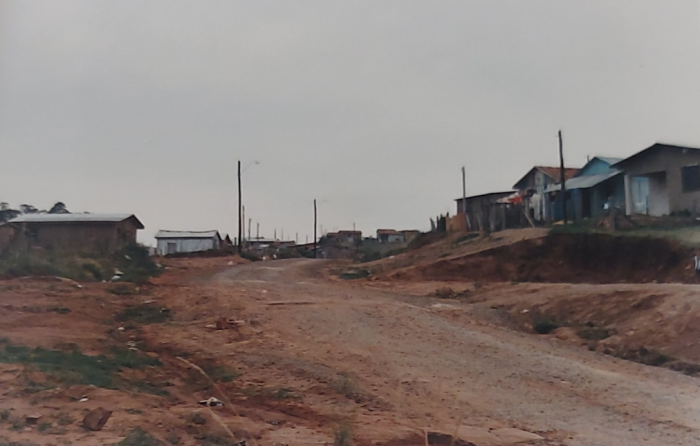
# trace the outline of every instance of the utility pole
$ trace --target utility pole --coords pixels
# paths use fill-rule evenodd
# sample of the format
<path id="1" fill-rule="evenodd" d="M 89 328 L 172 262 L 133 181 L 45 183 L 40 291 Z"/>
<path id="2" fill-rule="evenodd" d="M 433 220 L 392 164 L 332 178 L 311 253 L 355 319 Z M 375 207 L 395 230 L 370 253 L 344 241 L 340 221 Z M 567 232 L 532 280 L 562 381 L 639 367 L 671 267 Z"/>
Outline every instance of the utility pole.
<path id="1" fill-rule="evenodd" d="M 245 238 L 245 221 L 246 223 L 245 216 L 245 207 L 243 204 L 242 209 L 242 225 L 243 229 L 242 230 L 243 234 L 243 238 L 241 240 L 243 245 L 244 244 L 245 244 L 246 239 Z"/>
<path id="2" fill-rule="evenodd" d="M 356 225 L 353 221 L 353 232 L 356 232 Z"/>
<path id="3" fill-rule="evenodd" d="M 281 240 L 284 241 L 284 231 L 282 227 L 281 232 Z"/>
<path id="4" fill-rule="evenodd" d="M 257 224 L 256 233 L 256 239 L 260 240 L 259 230 L 260 226 L 259 222 L 255 223 Z"/>
<path id="5" fill-rule="evenodd" d="M 558 133 L 559 141 L 560 169 L 561 195 L 561 206 L 564 225 L 568 222 L 567 215 L 567 207 L 565 179 L 565 172 L 563 152 L 563 142 L 562 133 L 560 129 Z"/>
<path id="6" fill-rule="evenodd" d="M 317 258 L 317 207 L 317 203 L 315 198 L 314 200 L 314 257 Z"/>
<path id="7" fill-rule="evenodd" d="M 466 232 L 470 231 L 469 222 L 467 211 L 466 192 L 466 170 L 464 165 L 462 168 L 462 195 L 463 199 L 462 203 L 462 207 L 464 214 L 465 233 Z"/>
<path id="8" fill-rule="evenodd" d="M 253 238 L 251 236 L 252 224 L 252 219 L 249 218 L 248 221 L 248 239 L 249 241 Z"/>
<path id="9" fill-rule="evenodd" d="M 273 234 L 273 239 L 276 240 L 277 240 L 277 236 L 276 227 L 273 232 L 274 236 Z"/>
<path id="10" fill-rule="evenodd" d="M 295 235 L 295 244 L 299 245 L 298 244 L 299 237 L 298 235 L 298 231 Z"/>
<path id="11" fill-rule="evenodd" d="M 242 253 L 242 203 L 241 180 L 241 161 L 239 160 L 237 165 L 238 177 L 238 253 Z"/>

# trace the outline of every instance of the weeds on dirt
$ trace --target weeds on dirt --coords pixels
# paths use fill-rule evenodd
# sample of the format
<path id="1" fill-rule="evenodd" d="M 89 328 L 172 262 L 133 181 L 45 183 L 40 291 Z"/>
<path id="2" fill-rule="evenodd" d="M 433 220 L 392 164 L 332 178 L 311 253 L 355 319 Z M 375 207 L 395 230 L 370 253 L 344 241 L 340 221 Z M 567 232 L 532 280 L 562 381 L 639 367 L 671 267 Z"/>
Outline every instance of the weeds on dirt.
<path id="1" fill-rule="evenodd" d="M 353 280 L 357 279 L 368 278 L 371 274 L 369 270 L 365 269 L 353 269 L 355 270 L 350 270 L 339 273 L 338 278 L 345 280 Z"/>
<path id="2" fill-rule="evenodd" d="M 196 425 L 203 425 L 207 423 L 207 419 L 202 413 L 198 412 L 194 412 L 190 414 L 189 418 L 189 422 Z"/>
<path id="3" fill-rule="evenodd" d="M 69 414 L 65 412 L 60 412 L 57 416 L 57 421 L 58 425 L 63 426 L 71 425 L 75 422 L 75 418 L 74 418 Z"/>
<path id="4" fill-rule="evenodd" d="M 115 446 L 163 446 L 164 444 L 159 440 L 151 435 L 140 427 L 136 427 L 121 441 L 115 444 Z"/>
<path id="5" fill-rule="evenodd" d="M 142 410 L 133 408 L 129 408 L 125 410 L 128 414 L 133 414 L 131 415 L 138 414 L 142 414 L 143 412 Z"/>
<path id="6" fill-rule="evenodd" d="M 261 260 L 260 256 L 254 253 L 246 251 L 243 251 L 239 253 L 240 257 L 246 260 L 248 260 L 252 262 L 256 262 Z"/>
<path id="7" fill-rule="evenodd" d="M 235 370 L 229 369 L 228 367 L 221 365 L 217 365 L 219 366 L 203 367 L 206 372 L 213 380 L 226 383 L 233 381 L 241 375 L 241 373 Z"/>
<path id="8" fill-rule="evenodd" d="M 54 306 L 53 307 L 49 307 L 47 310 L 48 312 L 52 312 L 60 314 L 67 314 L 71 312 L 70 308 Z"/>
<path id="9" fill-rule="evenodd" d="M 0 446 L 39 446 L 35 443 L 29 442 L 20 442 L 10 441 L 3 437 L 0 437 Z"/>
<path id="10" fill-rule="evenodd" d="M 22 420 L 15 420 L 11 422 L 11 424 L 10 429 L 14 431 L 19 431 L 23 430 L 26 426 L 26 422 Z"/>
<path id="11" fill-rule="evenodd" d="M 595 326 L 594 324 L 589 322 L 582 328 L 577 331 L 577 335 L 581 338 L 586 340 L 593 341 L 597 342 L 609 338 L 613 334 L 610 330 L 600 327 Z"/>
<path id="12" fill-rule="evenodd" d="M 0 421 L 4 421 L 3 422 L 8 420 L 10 416 L 10 410 L 5 409 L 5 410 L 0 411 Z"/>
<path id="13" fill-rule="evenodd" d="M 458 246 L 463 243 L 473 240 L 479 237 L 479 233 L 470 233 L 465 235 L 461 236 L 454 242 L 454 246 Z"/>
<path id="14" fill-rule="evenodd" d="M 436 298 L 441 299 L 451 299 L 456 297 L 457 293 L 451 288 L 447 287 L 443 287 L 436 290 L 434 294 Z"/>
<path id="15" fill-rule="evenodd" d="M 161 362 L 156 359 L 139 355 L 133 351 L 114 349 L 111 358 L 103 355 L 95 356 L 84 355 L 76 349 L 67 352 L 40 348 L 31 349 L 30 347 L 6 344 L 0 352 L 0 363 L 18 363 L 36 366 L 40 370 L 58 381 L 70 384 L 82 384 L 114 389 L 114 383 L 113 376 L 123 368 L 137 369 L 152 366 L 159 366 Z"/>
<path id="16" fill-rule="evenodd" d="M 357 386 L 351 378 L 347 374 L 344 373 L 340 374 L 340 378 L 333 383 L 333 388 L 337 393 L 342 395 L 348 398 L 354 397 L 358 392 Z"/>
<path id="17" fill-rule="evenodd" d="M 127 296 L 134 295 L 138 293 L 138 288 L 130 284 L 123 283 L 117 284 L 107 289 L 109 293 L 119 296 Z"/>
<path id="18" fill-rule="evenodd" d="M 47 421 L 39 423 L 38 427 L 38 431 L 41 433 L 45 433 L 47 431 L 52 427 L 52 423 L 50 422 L 45 422 Z"/>
<path id="19" fill-rule="evenodd" d="M 559 328 L 559 324 L 552 318 L 548 316 L 538 315 L 534 320 L 532 326 L 534 331 L 539 334 L 548 334 L 555 330 L 555 329 Z"/>
<path id="20" fill-rule="evenodd" d="M 352 443 L 352 426 L 348 423 L 342 423 L 334 432 L 334 437 L 333 446 L 350 446 Z"/>
<path id="21" fill-rule="evenodd" d="M 170 320 L 172 317 L 170 309 L 150 304 L 143 304 L 140 305 L 129 307 L 116 315 L 115 319 L 120 322 L 130 321 L 146 325 L 150 324 L 163 323 Z"/>

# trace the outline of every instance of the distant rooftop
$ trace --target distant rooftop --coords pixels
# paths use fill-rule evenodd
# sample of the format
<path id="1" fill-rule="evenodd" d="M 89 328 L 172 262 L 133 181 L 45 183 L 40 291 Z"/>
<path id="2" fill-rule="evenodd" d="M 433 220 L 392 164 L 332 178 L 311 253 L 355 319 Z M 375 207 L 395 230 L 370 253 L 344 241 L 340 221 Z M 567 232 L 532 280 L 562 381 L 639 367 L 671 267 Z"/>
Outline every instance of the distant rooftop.
<path id="1" fill-rule="evenodd" d="M 136 218 L 134 214 L 91 214 L 87 213 L 65 214 L 52 214 L 37 213 L 33 214 L 27 214 L 21 215 L 9 221 L 8 223 L 88 223 L 117 223 L 132 218 L 136 220 L 141 229 L 143 229 L 141 222 Z"/>
<path id="2" fill-rule="evenodd" d="M 171 238 L 175 239 L 184 238 L 188 239 L 199 238 L 204 238 L 209 239 L 217 236 L 220 237 L 217 230 L 199 231 L 181 231 L 163 230 L 159 230 L 155 236 L 156 239 L 166 239 Z"/>

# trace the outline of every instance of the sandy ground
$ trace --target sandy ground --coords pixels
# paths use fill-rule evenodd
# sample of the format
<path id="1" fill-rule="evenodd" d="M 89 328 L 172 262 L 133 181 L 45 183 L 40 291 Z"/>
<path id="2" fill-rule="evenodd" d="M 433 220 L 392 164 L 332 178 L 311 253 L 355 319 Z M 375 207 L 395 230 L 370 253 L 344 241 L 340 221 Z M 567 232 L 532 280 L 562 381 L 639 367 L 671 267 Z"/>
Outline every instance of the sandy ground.
<path id="1" fill-rule="evenodd" d="M 461 439 L 479 446 L 520 445 L 700 445 L 700 380 L 677 372 L 617 359 L 552 336 L 533 335 L 513 325 L 520 321 L 499 319 L 501 308 L 518 315 L 523 310 L 552 304 L 552 311 L 589 299 L 615 293 L 618 286 L 630 296 L 660 294 L 668 297 L 647 309 L 657 324 L 675 324 L 670 308 L 678 313 L 695 314 L 694 294 L 700 287 L 681 285 L 631 285 L 499 285 L 481 290 L 473 300 L 440 300 L 426 296 L 446 284 L 358 281 L 343 281 L 326 274 L 332 263 L 310 260 L 289 260 L 231 266 L 224 257 L 198 269 L 196 258 L 175 266 L 153 284 L 129 296 L 114 296 L 105 290 L 110 285 L 92 284 L 76 290 L 71 284 L 16 280 L 0 282 L 0 327 L 13 343 L 51 347 L 68 341 L 77 344 L 85 352 L 102 352 L 110 346 L 134 343 L 145 354 L 159 358 L 163 366 L 144 373 L 143 379 L 170 392 L 167 397 L 120 389 L 109 390 L 75 385 L 28 395 L 25 390 L 28 373 L 21 365 L 0 364 L 0 409 L 12 409 L 12 417 L 35 411 L 50 419 L 63 410 L 78 418 L 88 409 L 101 405 L 115 411 L 103 432 L 86 432 L 74 422 L 60 434 L 40 433 L 30 426 L 19 432 L 0 422 L 0 438 L 42 444 L 110 444 L 122 439 L 134 426 L 141 426 L 163 441 L 175 444 L 226 444 L 227 435 L 210 413 L 195 403 L 218 392 L 175 357 L 184 357 L 197 364 L 223 365 L 241 374 L 232 382 L 218 382 L 231 404 L 214 410 L 237 438 L 248 437 L 252 445 L 332 443 L 334 431 L 346 421 L 352 425 L 356 444 L 423 445 L 425 432 L 459 433 Z M 144 302 L 153 302 L 172 311 L 172 321 L 116 331 L 115 313 Z M 218 330 L 213 328 L 220 317 L 242 322 L 238 329 Z M 693 360 L 698 352 L 687 338 L 688 347 L 673 352 Z M 207 421 L 203 426 L 192 422 L 192 413 L 203 413 Z M 58 304 L 72 310 L 64 315 L 47 309 Z M 469 289 L 473 284 L 454 283 L 454 290 Z M 430 434 L 431 443 L 438 444 L 442 437 Z"/>

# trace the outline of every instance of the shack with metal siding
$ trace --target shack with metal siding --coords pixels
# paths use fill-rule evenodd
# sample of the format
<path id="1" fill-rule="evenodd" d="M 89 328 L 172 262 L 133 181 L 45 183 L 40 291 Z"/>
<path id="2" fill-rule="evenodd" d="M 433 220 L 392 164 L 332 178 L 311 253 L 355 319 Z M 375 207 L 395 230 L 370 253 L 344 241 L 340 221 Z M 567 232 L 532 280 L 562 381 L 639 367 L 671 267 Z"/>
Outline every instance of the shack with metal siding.
<path id="1" fill-rule="evenodd" d="M 223 243 L 220 235 L 217 230 L 201 231 L 182 231 L 160 230 L 155 237 L 157 241 L 157 254 L 163 255 L 220 249 Z"/>
<path id="2" fill-rule="evenodd" d="M 132 214 L 37 214 L 24 214 L 6 223 L 13 228 L 15 233 L 13 239 L 10 243 L 15 243 L 24 247 L 40 247 L 50 249 L 70 249 L 74 250 L 107 252 L 116 250 L 130 243 L 136 243 L 137 230 L 144 228 L 143 224 Z"/>

